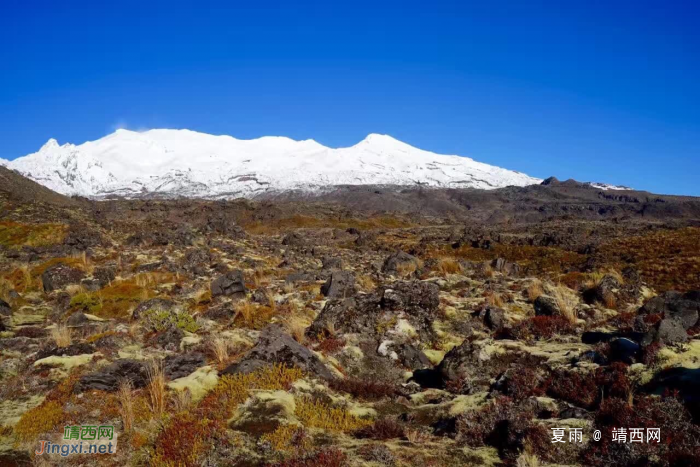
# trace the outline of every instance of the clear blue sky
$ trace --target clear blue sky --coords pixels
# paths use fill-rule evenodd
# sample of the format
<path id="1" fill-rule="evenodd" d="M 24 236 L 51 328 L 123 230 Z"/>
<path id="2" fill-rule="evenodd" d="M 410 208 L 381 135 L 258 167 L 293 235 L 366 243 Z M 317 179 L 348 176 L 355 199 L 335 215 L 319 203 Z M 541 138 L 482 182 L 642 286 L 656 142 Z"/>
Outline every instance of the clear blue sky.
<path id="1" fill-rule="evenodd" d="M 183 128 L 244 138 L 274 135 L 313 139 L 330 146 L 350 146 L 372 133 L 386 133 L 413 145 L 440 153 L 459 154 L 540 177 L 550 176 L 624 184 L 656 192 L 700 195 L 700 1 L 480 1 L 430 2 L 334 1 L 318 2 L 220 1 L 62 1 L 0 0 L 0 157 L 11 159 L 37 150 L 50 137 L 75 144 L 101 137 L 117 128 Z"/>

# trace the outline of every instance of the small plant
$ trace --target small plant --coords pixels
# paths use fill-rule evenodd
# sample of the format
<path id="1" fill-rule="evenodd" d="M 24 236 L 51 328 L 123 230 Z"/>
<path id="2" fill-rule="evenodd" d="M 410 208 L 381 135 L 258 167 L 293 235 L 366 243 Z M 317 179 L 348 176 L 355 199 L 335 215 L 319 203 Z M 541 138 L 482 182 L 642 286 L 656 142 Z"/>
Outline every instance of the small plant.
<path id="1" fill-rule="evenodd" d="M 51 336 L 55 343 L 58 348 L 64 348 L 70 346 L 72 341 L 71 330 L 64 324 L 57 324 L 51 331 Z"/>
<path id="2" fill-rule="evenodd" d="M 376 421 L 372 424 L 361 429 L 356 432 L 356 436 L 360 438 L 368 438 L 377 440 L 400 439 L 405 437 L 405 432 L 404 427 L 395 420 L 390 418 L 383 418 Z"/>
<path id="3" fill-rule="evenodd" d="M 169 310 L 149 309 L 144 312 L 142 316 L 146 326 L 155 331 L 160 332 L 164 331 L 173 326 L 188 332 L 195 332 L 200 328 L 191 314 L 183 310 L 174 312 Z"/>
<path id="4" fill-rule="evenodd" d="M 397 388 L 393 385 L 377 381 L 365 380 L 353 378 L 339 379 L 330 380 L 329 385 L 335 391 L 347 393 L 358 399 L 365 400 L 379 400 L 386 397 L 392 397 L 398 393 Z"/>
<path id="5" fill-rule="evenodd" d="M 462 267 L 460 263 L 456 259 L 447 257 L 439 258 L 436 268 L 439 273 L 444 276 L 450 274 L 457 274 L 462 272 Z"/>
<path id="6" fill-rule="evenodd" d="M 306 398 L 301 398 L 296 400 L 296 406 L 295 413 L 297 417 L 305 426 L 332 431 L 353 431 L 371 425 L 371 421 L 359 418 L 351 414 L 345 408 L 337 408 L 331 407 L 320 401 L 316 401 Z"/>
<path id="7" fill-rule="evenodd" d="M 146 367 L 147 371 L 148 381 L 148 393 L 150 405 L 150 408 L 153 414 L 159 417 L 165 412 L 166 400 L 166 391 L 165 378 L 162 363 L 159 361 L 153 361 Z"/>
<path id="8" fill-rule="evenodd" d="M 575 324 L 578 318 L 576 308 L 577 303 L 576 298 L 569 289 L 561 285 L 552 288 L 551 294 L 555 301 L 562 317 L 568 320 L 570 324 Z"/>
<path id="9" fill-rule="evenodd" d="M 538 297 L 544 294 L 542 283 L 539 279 L 533 279 L 529 286 L 527 287 L 526 291 L 529 302 L 534 302 Z"/>
<path id="10" fill-rule="evenodd" d="M 215 357 L 219 364 L 223 364 L 227 362 L 229 358 L 229 342 L 225 339 L 217 337 L 210 342 L 210 347 Z"/>
<path id="11" fill-rule="evenodd" d="M 295 425 L 280 425 L 272 432 L 262 435 L 259 440 L 259 443 L 264 445 L 267 444 L 275 451 L 282 452 L 305 452 L 310 446 L 309 440 L 305 435 L 303 428 Z"/>
<path id="12" fill-rule="evenodd" d="M 119 406 L 119 412 L 122 420 L 124 432 L 129 432 L 133 429 L 134 415 L 134 400 L 133 389 L 131 381 L 128 378 L 121 381 L 118 391 Z"/>

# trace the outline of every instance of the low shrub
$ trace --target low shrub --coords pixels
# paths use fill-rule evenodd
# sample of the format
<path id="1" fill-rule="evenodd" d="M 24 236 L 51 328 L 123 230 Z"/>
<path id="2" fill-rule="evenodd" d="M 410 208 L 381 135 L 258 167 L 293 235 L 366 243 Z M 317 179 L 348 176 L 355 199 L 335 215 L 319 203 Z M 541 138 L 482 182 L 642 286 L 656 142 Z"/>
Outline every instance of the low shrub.
<path id="1" fill-rule="evenodd" d="M 348 461 L 347 456 L 340 450 L 336 448 L 325 448 L 311 453 L 295 457 L 275 465 L 279 467 L 342 467 L 346 465 Z"/>
<path id="2" fill-rule="evenodd" d="M 296 404 L 295 415 L 305 426 L 332 431 L 354 431 L 370 425 L 371 421 L 359 418 L 349 413 L 345 408 L 337 407 L 331 407 L 320 401 L 303 397 L 296 400 Z"/>
<path id="3" fill-rule="evenodd" d="M 397 388 L 391 384 L 378 381 L 372 381 L 349 377 L 347 378 L 330 380 L 329 385 L 335 391 L 347 393 L 360 400 L 378 400 L 387 397 L 393 397 L 398 393 Z"/>
<path id="4" fill-rule="evenodd" d="M 405 437 L 405 430 L 402 424 L 391 418 L 381 418 L 370 425 L 360 429 L 354 434 L 359 438 L 366 438 L 378 440 L 400 439 Z"/>
<path id="5" fill-rule="evenodd" d="M 163 331 L 173 326 L 188 332 L 195 332 L 200 328 L 194 318 L 187 312 L 183 310 L 174 312 L 168 310 L 150 309 L 144 312 L 142 317 L 146 326 L 157 332 Z"/>
<path id="6" fill-rule="evenodd" d="M 556 335 L 568 334 L 573 331 L 571 323 L 566 317 L 558 316 L 537 316 L 525 319 L 516 324 L 510 331 L 510 334 L 517 339 L 524 340 L 535 339 L 535 340 L 552 338 Z"/>

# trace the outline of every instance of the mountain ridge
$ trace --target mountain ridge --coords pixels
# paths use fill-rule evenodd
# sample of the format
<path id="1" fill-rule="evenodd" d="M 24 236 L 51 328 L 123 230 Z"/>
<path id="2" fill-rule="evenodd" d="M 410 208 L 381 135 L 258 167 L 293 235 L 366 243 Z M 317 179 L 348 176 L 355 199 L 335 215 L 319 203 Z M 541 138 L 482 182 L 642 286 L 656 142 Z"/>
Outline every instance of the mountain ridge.
<path id="1" fill-rule="evenodd" d="M 293 190 L 320 192 L 339 185 L 386 185 L 492 189 L 511 185 L 522 186 L 540 183 L 541 179 L 455 155 L 442 155 L 416 148 L 390 136 L 373 133 L 351 147 L 329 148 L 311 139 L 297 141 L 287 137 L 269 136 L 247 140 L 238 139 L 227 135 L 212 135 L 188 130 L 156 129 L 140 132 L 121 129 L 102 138 L 77 145 L 69 143 L 61 145 L 54 139 L 50 139 L 36 152 L 2 164 L 62 194 L 83 196 L 100 199 L 113 196 L 136 197 L 144 196 L 222 198 L 245 197 L 252 198 L 266 193 Z"/>

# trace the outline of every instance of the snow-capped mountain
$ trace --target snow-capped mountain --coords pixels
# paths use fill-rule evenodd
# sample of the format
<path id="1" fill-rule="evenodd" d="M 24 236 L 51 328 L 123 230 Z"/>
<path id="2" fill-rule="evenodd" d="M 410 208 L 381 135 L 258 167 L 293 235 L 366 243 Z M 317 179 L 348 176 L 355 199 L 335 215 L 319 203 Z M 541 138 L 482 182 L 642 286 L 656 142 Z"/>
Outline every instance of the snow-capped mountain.
<path id="1" fill-rule="evenodd" d="M 416 148 L 385 135 L 372 134 L 354 146 L 346 148 L 328 148 L 312 140 L 297 141 L 284 137 L 265 137 L 243 141 L 229 136 L 217 136 L 185 130 L 156 129 L 143 132 L 120 130 L 98 140 L 78 145 L 68 144 L 60 145 L 52 138 L 38 152 L 10 161 L 0 161 L 5 165 L 59 193 L 99 198 L 115 195 L 134 197 L 147 195 L 216 198 L 254 197 L 268 193 L 295 190 L 317 192 L 341 185 L 389 185 L 447 187 L 468 187 L 491 189 L 512 185 L 521 186 L 540 183 L 541 180 L 524 174 L 477 162 L 467 157 L 440 155 Z"/>

